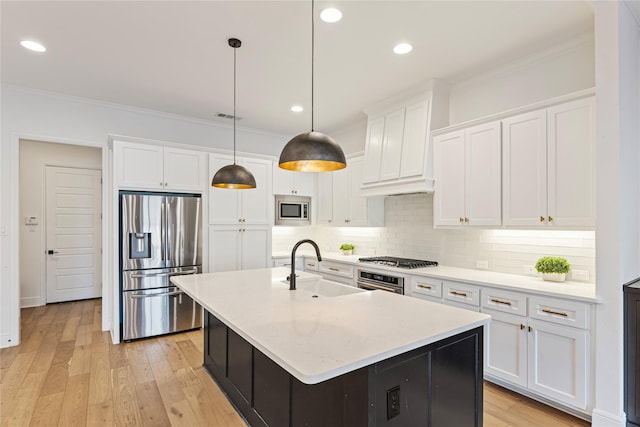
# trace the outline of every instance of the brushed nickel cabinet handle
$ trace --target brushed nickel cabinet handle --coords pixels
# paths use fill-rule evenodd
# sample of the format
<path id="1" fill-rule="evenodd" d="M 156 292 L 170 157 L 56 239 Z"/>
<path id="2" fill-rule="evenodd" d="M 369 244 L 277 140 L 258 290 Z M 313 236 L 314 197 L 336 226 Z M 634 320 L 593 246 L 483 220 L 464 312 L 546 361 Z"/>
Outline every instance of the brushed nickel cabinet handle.
<path id="1" fill-rule="evenodd" d="M 559 315 L 559 316 L 568 317 L 568 314 L 564 312 L 562 312 L 546 309 L 542 309 L 542 311 L 543 313 Z"/>
<path id="2" fill-rule="evenodd" d="M 427 289 L 431 290 L 432 288 L 431 286 L 419 284 L 416 286 L 419 288 Z"/>
<path id="3" fill-rule="evenodd" d="M 513 304 L 509 301 L 505 301 L 494 298 L 489 301 L 499 304 L 501 304 L 510 306 Z"/>
<path id="4" fill-rule="evenodd" d="M 450 294 L 454 295 L 459 296 L 467 297 L 467 293 L 460 292 L 454 291 L 450 291 Z"/>

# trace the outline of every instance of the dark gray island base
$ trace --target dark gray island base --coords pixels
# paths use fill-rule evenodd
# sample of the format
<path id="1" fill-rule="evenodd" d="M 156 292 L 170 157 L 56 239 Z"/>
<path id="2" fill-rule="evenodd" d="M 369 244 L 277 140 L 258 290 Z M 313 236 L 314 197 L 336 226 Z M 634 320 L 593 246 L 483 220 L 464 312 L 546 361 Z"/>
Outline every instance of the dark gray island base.
<path id="1" fill-rule="evenodd" d="M 292 427 L 305 426 L 328 427 L 389 426 L 406 427 L 420 426 L 449 427 L 482 427 L 483 381 L 483 329 L 479 327 L 316 384 L 305 384 L 294 377 L 211 314 L 205 310 L 205 345 L 204 366 L 252 427 Z"/>

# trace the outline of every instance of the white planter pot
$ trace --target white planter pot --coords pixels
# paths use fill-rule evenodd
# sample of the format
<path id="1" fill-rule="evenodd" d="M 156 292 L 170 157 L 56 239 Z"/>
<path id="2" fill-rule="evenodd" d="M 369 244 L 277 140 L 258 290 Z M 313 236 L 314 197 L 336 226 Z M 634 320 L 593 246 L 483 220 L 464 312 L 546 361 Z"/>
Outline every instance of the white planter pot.
<path id="1" fill-rule="evenodd" d="M 549 281 L 560 282 L 564 282 L 566 278 L 566 273 L 541 273 L 543 280 Z"/>
<path id="2" fill-rule="evenodd" d="M 344 256 L 345 255 L 352 255 L 352 250 L 342 250 Z"/>

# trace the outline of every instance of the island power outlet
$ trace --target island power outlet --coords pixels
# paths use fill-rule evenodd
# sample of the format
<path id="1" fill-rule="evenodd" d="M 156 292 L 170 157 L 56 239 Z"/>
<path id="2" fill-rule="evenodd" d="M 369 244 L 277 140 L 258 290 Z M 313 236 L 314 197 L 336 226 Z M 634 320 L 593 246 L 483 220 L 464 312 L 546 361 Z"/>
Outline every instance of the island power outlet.
<path id="1" fill-rule="evenodd" d="M 401 387 L 397 386 L 388 390 L 387 391 L 387 420 L 389 420 L 399 415 L 400 415 L 400 388 Z"/>

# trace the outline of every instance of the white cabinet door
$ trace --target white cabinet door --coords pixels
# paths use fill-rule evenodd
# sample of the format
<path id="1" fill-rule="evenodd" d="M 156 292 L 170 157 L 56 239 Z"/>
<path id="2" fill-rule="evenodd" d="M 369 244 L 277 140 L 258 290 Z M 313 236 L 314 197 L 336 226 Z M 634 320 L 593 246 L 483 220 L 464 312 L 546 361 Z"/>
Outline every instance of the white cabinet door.
<path id="1" fill-rule="evenodd" d="M 273 194 L 292 195 L 306 196 L 313 197 L 315 188 L 315 173 L 303 172 L 295 172 L 283 169 L 278 166 L 278 161 L 273 162 L 273 168 L 272 172 L 273 176 Z"/>
<path id="2" fill-rule="evenodd" d="M 424 173 L 425 151 L 427 147 L 428 101 L 425 100 L 418 103 L 407 106 L 405 114 L 403 140 L 402 146 L 400 176 L 402 178 L 422 175 Z"/>
<path id="3" fill-rule="evenodd" d="M 381 116 L 368 122 L 366 140 L 364 162 L 363 183 L 368 183 L 380 181 L 380 174 L 382 159 L 382 150 L 385 125 L 385 117 Z"/>
<path id="4" fill-rule="evenodd" d="M 295 172 L 294 181 L 294 188 L 296 192 L 295 194 L 302 196 L 315 197 L 316 178 L 319 173 L 303 172 Z"/>
<path id="5" fill-rule="evenodd" d="M 272 224 L 272 199 L 271 182 L 272 162 L 260 159 L 242 158 L 242 165 L 248 169 L 253 175 L 256 181 L 256 188 L 243 190 L 222 190 L 225 191 L 235 191 L 240 194 L 241 206 L 241 219 L 243 224 L 256 224 L 265 225 Z"/>
<path id="6" fill-rule="evenodd" d="M 179 149 L 165 146 L 163 159 L 164 173 L 164 189 L 168 191 L 189 191 L 202 192 L 207 186 L 206 154 L 198 151 Z"/>
<path id="7" fill-rule="evenodd" d="M 236 190 L 213 187 L 209 186 L 209 224 L 241 224 L 241 207 L 240 202 L 241 192 L 251 190 Z M 209 176 L 213 176 L 220 168 L 233 163 L 233 157 L 228 155 L 210 154 L 209 159 Z"/>
<path id="8" fill-rule="evenodd" d="M 434 137 L 434 225 L 454 226 L 463 224 L 465 213 L 465 149 L 464 130 Z"/>
<path id="9" fill-rule="evenodd" d="M 501 225 L 501 145 L 500 122 L 493 122 L 469 128 L 465 130 L 465 202 L 465 223 L 482 226 L 493 225 Z"/>
<path id="10" fill-rule="evenodd" d="M 349 181 L 349 166 L 347 168 L 332 172 L 333 186 L 333 211 L 332 218 L 333 216 L 332 224 L 336 226 L 348 226 L 350 217 L 349 208 L 349 192 L 350 188 Z"/>
<path id="11" fill-rule="evenodd" d="M 315 223 L 325 225 L 333 223 L 333 173 L 319 173 L 317 177 L 317 191 L 316 204 L 317 220 Z"/>
<path id="12" fill-rule="evenodd" d="M 350 158 L 348 170 L 348 193 L 348 197 L 346 201 L 349 207 L 349 226 L 366 226 L 368 222 L 367 198 L 361 196 L 360 186 L 362 181 L 363 163 L 363 157 Z"/>
<path id="13" fill-rule="evenodd" d="M 209 272 L 233 271 L 241 269 L 241 253 L 240 226 L 209 226 Z"/>
<path id="14" fill-rule="evenodd" d="M 241 268 L 245 269 L 268 268 L 271 256 L 270 249 L 271 245 L 270 232 L 269 227 L 262 227 L 248 226 L 242 228 L 242 232 L 240 232 L 240 238 L 242 242 L 241 261 Z"/>
<path id="15" fill-rule="evenodd" d="M 502 155 L 503 175 L 503 210 L 505 226 L 538 226 L 546 223 L 547 201 L 547 173 L 546 110 L 539 110 L 502 120 L 503 138 L 503 151 Z"/>
<path id="16" fill-rule="evenodd" d="M 587 407 L 588 342 L 586 331 L 557 325 L 546 322 L 529 319 L 530 330 L 528 341 L 529 364 L 528 375 L 528 387 L 534 391 L 553 400 L 583 409 Z"/>
<path id="17" fill-rule="evenodd" d="M 528 371 L 527 366 L 527 321 L 526 317 L 508 314 L 493 310 L 482 309 L 482 312 L 492 315 L 491 322 L 485 330 L 485 373 L 521 386 L 526 387 Z"/>
<path id="18" fill-rule="evenodd" d="M 118 141 L 114 141 L 114 163 L 116 185 L 122 188 L 160 190 L 164 190 L 163 157 L 163 147 L 146 144 L 140 144 Z"/>
<path id="19" fill-rule="evenodd" d="M 401 158 L 403 138 L 405 111 L 404 107 L 402 109 L 386 115 L 385 121 L 380 170 L 380 180 L 386 180 L 397 179 L 400 175 Z"/>
<path id="20" fill-rule="evenodd" d="M 595 222 L 595 182 L 594 165 L 595 133 L 595 98 L 588 98 L 552 107 L 547 110 L 548 194 L 548 224 L 554 226 L 593 226 Z"/>

